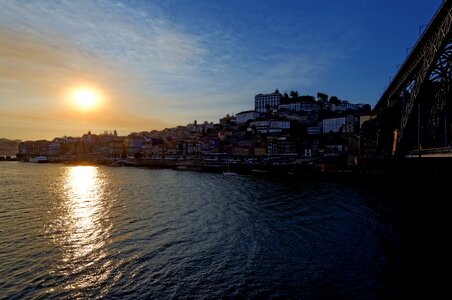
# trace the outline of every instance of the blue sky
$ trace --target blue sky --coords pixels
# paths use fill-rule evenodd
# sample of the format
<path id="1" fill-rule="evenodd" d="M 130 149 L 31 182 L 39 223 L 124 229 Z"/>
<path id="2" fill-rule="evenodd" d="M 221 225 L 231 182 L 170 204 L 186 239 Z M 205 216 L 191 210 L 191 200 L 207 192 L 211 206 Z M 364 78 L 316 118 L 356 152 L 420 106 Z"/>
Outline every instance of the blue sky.
<path id="1" fill-rule="evenodd" d="M 49 1 L 18 1 L 2 0 L 0 5 L 0 117 L 4 120 L 0 126 L 0 136 L 19 138 L 48 138 L 66 134 L 79 135 L 89 129 L 95 132 L 116 129 L 123 135 L 132 131 L 158 129 L 187 123 L 197 119 L 217 122 L 221 116 L 254 108 L 254 94 L 271 92 L 277 87 L 282 92 L 296 90 L 302 95 L 312 95 L 322 92 L 355 102 L 375 104 L 406 55 L 408 48 L 413 46 L 419 37 L 419 27 L 428 23 L 441 4 L 440 0 L 324 1 L 172 1 L 75 1 L 71 0 Z M 79 82 L 95 86 L 105 93 L 104 109 L 91 114 L 75 112 L 63 103 L 64 93 Z"/>

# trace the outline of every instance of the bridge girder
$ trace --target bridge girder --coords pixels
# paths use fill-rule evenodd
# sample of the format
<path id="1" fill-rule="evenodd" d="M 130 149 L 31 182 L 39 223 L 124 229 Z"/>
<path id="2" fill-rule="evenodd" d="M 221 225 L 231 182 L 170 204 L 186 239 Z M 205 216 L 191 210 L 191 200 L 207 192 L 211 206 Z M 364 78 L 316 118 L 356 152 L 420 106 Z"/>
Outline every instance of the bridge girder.
<path id="1" fill-rule="evenodd" d="M 399 115 L 399 120 L 392 120 L 392 130 L 386 130 L 386 135 L 393 135 L 394 128 L 397 133 L 394 137 L 392 145 L 386 145 L 398 154 L 402 154 L 403 143 L 408 133 L 406 131 L 409 120 L 413 118 L 413 111 L 418 113 L 418 120 L 420 116 L 419 108 L 413 109 L 415 103 L 422 103 L 426 107 L 430 107 L 427 125 L 433 128 L 438 128 L 441 116 L 445 115 L 447 119 L 447 102 L 450 98 L 451 87 L 452 57 L 452 0 L 445 0 L 417 43 L 378 102 L 374 110 L 379 118 L 390 111 L 398 110 L 394 115 Z M 444 119 L 445 143 L 447 143 L 448 122 Z"/>

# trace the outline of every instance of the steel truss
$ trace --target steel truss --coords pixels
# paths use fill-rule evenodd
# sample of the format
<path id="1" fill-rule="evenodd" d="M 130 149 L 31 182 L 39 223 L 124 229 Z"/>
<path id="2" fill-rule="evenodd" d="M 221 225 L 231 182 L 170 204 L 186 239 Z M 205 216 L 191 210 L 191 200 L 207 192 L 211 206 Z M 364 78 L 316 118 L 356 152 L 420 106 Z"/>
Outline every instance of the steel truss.
<path id="1" fill-rule="evenodd" d="M 409 119 L 412 114 L 414 103 L 420 101 L 420 97 L 425 86 L 434 87 L 434 99 L 429 99 L 430 111 L 428 121 L 428 126 L 436 130 L 441 122 L 440 120 L 442 116 L 448 116 L 445 112 L 447 105 L 447 100 L 452 90 L 451 86 L 452 58 L 452 0 L 445 0 L 414 48 L 411 52 L 376 106 L 375 111 L 379 114 L 392 107 L 395 102 L 402 101 L 401 116 L 397 129 L 396 152 L 401 148 L 405 130 Z M 445 120 L 445 131 L 448 123 Z"/>

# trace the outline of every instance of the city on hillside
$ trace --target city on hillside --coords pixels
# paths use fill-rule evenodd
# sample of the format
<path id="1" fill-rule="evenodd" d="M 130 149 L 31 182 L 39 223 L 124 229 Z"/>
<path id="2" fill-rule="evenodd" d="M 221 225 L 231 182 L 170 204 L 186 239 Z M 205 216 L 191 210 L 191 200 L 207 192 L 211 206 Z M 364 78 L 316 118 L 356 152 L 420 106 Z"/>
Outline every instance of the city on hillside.
<path id="1" fill-rule="evenodd" d="M 339 159 L 348 165 L 356 163 L 361 151 L 360 131 L 364 122 L 372 118 L 371 106 L 367 104 L 356 104 L 319 92 L 316 96 L 301 96 L 295 91 L 280 93 L 277 88 L 273 93 L 259 94 L 254 97 L 254 109 L 240 112 L 220 118 L 218 123 L 195 121 L 191 124 L 147 132 L 135 132 L 125 136 L 119 136 L 116 131 L 99 134 L 88 132 L 80 137 L 64 137 L 46 140 L 20 142 L 17 156 L 18 160 L 27 161 L 39 156 L 55 162 L 78 161 L 87 161 L 94 162 L 122 160 L 192 160 L 223 161 L 227 160 L 246 163 L 265 162 L 279 163 L 303 159 L 308 160 L 331 158 Z"/>

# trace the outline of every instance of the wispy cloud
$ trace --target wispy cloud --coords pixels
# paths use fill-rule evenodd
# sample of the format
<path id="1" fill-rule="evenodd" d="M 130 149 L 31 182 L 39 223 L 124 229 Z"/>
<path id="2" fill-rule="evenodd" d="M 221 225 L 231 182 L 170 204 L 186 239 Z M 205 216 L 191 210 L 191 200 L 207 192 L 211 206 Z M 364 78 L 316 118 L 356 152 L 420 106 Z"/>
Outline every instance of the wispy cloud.
<path id="1" fill-rule="evenodd" d="M 296 18 L 283 19 L 276 15 L 269 15 L 264 18 L 237 3 L 224 5 L 236 6 L 237 15 L 222 14 L 223 4 L 205 3 L 205 10 L 195 8 L 175 11 L 170 2 L 126 1 L 122 2 L 105 0 L 19 1 L 3 0 L 0 4 L 0 113 L 17 122 L 19 114 L 25 106 L 47 117 L 39 122 L 59 122 L 62 112 L 75 124 L 78 117 L 69 111 L 62 100 L 68 88 L 80 82 L 90 83 L 104 90 L 108 98 L 108 110 L 96 121 L 103 120 L 99 126 L 120 124 L 124 128 L 145 126 L 149 129 L 179 124 L 203 117 L 214 120 L 224 114 L 252 108 L 254 94 L 275 89 L 308 88 L 315 85 L 327 70 L 343 58 L 348 41 L 353 38 L 342 34 L 342 39 L 331 40 L 326 36 L 302 26 Z"/>
<path id="2" fill-rule="evenodd" d="M 164 105 L 166 95 L 155 92 L 148 82 L 154 82 L 157 87 L 159 78 L 157 74 L 174 72 L 180 66 L 187 63 L 196 50 L 190 43 L 184 42 L 184 36 L 176 32 L 171 32 L 158 22 L 152 27 L 155 35 L 142 32 L 127 20 L 130 16 L 126 13 L 121 13 L 122 7 L 109 7 L 107 2 L 78 2 L 85 6 L 79 7 L 71 1 L 64 1 L 56 3 L 44 2 L 32 2 L 22 3 L 10 1 L 0 3 L 0 100 L 2 105 L 0 109 L 4 121 L 21 118 L 23 123 L 25 119 L 57 124 L 62 118 L 73 124 L 79 119 L 81 124 L 87 126 L 86 119 L 71 113 L 64 102 L 68 89 L 81 83 L 86 83 L 100 87 L 108 97 L 108 107 L 91 119 L 91 124 L 104 128 L 108 126 L 127 128 L 131 130 L 161 128 L 169 123 L 165 118 L 156 118 L 160 106 Z M 18 114 L 25 108 L 38 116 Z M 151 77 L 148 70 L 154 70 Z"/>

